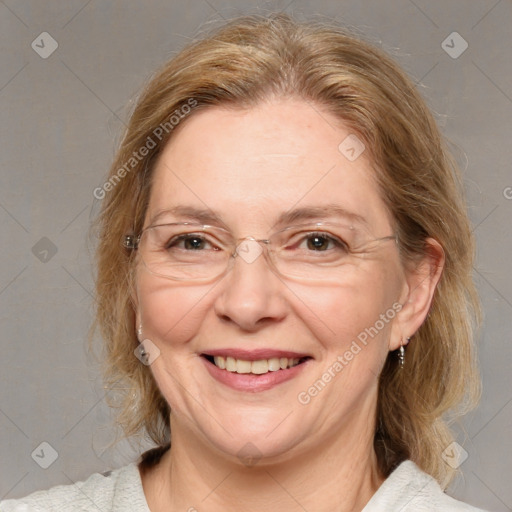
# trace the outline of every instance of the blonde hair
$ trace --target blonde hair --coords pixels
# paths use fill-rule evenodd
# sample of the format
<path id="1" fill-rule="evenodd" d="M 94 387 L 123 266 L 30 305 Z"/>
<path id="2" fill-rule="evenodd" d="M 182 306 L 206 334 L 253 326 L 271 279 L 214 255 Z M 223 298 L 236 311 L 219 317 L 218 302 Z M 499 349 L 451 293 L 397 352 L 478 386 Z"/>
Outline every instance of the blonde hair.
<path id="1" fill-rule="evenodd" d="M 155 160 L 179 122 L 181 126 L 195 110 L 218 104 L 246 108 L 272 97 L 296 97 L 325 108 L 345 122 L 370 151 L 383 198 L 395 222 L 404 264 L 424 254 L 427 236 L 439 241 L 447 259 L 429 314 L 408 347 L 404 371 L 397 371 L 397 355 L 390 352 L 380 378 L 374 445 L 382 474 L 387 477 L 402 460 L 411 459 L 446 487 L 454 473 L 440 455 L 453 439 L 446 416 L 449 412 L 453 419 L 476 405 L 481 390 L 473 346 L 473 332 L 480 312 L 472 276 L 474 244 L 464 202 L 460 175 L 431 114 L 410 79 L 384 52 L 343 30 L 322 24 L 297 22 L 283 13 L 268 17 L 250 16 L 237 19 L 182 50 L 151 79 L 138 101 L 113 164 L 98 223 L 100 232 L 97 253 L 97 324 L 104 340 L 105 383 L 116 397 L 117 419 L 127 437 L 143 431 L 158 445 L 169 443 L 169 406 L 158 389 L 148 367 L 140 363 L 133 353 L 138 344 L 135 332 L 134 306 L 131 300 L 134 259 L 122 246 L 123 235 L 141 231 L 150 193 L 152 171 Z"/>

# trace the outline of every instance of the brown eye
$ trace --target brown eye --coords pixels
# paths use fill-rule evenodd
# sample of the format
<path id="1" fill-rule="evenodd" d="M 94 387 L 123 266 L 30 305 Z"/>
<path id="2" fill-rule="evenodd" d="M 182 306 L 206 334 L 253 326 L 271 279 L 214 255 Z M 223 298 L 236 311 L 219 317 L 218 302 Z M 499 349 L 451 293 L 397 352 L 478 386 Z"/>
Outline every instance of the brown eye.
<path id="1" fill-rule="evenodd" d="M 316 251 L 324 251 L 328 249 L 331 241 L 328 237 L 324 236 L 317 235 L 313 235 L 307 238 L 307 245 L 308 249 Z"/>
<path id="2" fill-rule="evenodd" d="M 204 238 L 198 235 L 190 234 L 184 234 L 173 238 L 169 241 L 167 245 L 167 249 L 175 248 L 182 249 L 189 251 L 196 251 L 208 248 L 209 242 Z"/>
<path id="3" fill-rule="evenodd" d="M 205 240 L 199 237 L 187 237 L 184 241 L 184 247 L 185 249 L 194 250 L 198 250 L 204 248 Z"/>
<path id="4" fill-rule="evenodd" d="M 308 233 L 304 238 L 308 250 L 316 252 L 322 252 L 330 250 L 339 250 L 346 251 L 348 248 L 346 244 L 336 237 L 330 235 L 326 233 Z"/>

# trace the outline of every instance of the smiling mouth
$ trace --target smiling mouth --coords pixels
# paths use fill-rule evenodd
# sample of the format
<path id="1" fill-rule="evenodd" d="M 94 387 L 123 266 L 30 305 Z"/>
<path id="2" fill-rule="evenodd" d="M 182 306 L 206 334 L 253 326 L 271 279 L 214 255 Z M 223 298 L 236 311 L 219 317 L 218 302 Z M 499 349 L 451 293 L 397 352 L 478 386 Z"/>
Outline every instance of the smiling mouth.
<path id="1" fill-rule="evenodd" d="M 242 374 L 264 375 L 268 373 L 281 371 L 289 369 L 299 365 L 310 359 L 310 356 L 299 358 L 277 357 L 266 359 L 253 360 L 251 361 L 232 357 L 214 356 L 202 354 L 203 357 L 220 369 L 231 373 Z"/>

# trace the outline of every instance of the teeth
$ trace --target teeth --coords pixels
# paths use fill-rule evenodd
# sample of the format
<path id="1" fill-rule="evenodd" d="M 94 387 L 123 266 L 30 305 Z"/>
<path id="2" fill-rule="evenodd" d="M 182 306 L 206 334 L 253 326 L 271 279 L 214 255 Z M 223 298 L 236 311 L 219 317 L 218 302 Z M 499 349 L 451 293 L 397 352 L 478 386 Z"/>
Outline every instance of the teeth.
<path id="1" fill-rule="evenodd" d="M 236 372 L 237 370 L 237 364 L 235 359 L 231 357 L 227 357 L 226 360 L 225 369 L 228 371 L 232 372 Z M 223 359 L 222 356 L 221 359 Z"/>
<path id="2" fill-rule="evenodd" d="M 219 368 L 230 372 L 242 374 L 248 374 L 250 373 L 259 375 L 284 369 L 290 368 L 297 365 L 301 359 L 297 358 L 288 358 L 284 357 L 267 359 L 252 361 L 237 359 L 230 357 L 214 356 L 214 364 Z"/>
<path id="3" fill-rule="evenodd" d="M 221 369 L 225 369 L 226 367 L 226 362 L 224 358 L 223 357 L 215 356 L 214 359 L 215 365 L 219 367 Z"/>
<path id="4" fill-rule="evenodd" d="M 236 359 L 236 372 L 240 374 L 244 374 L 251 373 L 252 365 L 250 361 Z"/>
<path id="5" fill-rule="evenodd" d="M 277 371 L 281 369 L 280 364 L 280 359 L 278 358 L 272 358 L 268 360 L 268 370 L 271 371 Z"/>
<path id="6" fill-rule="evenodd" d="M 268 373 L 269 369 L 269 364 L 268 360 L 260 360 L 256 361 L 251 362 L 251 373 L 256 374 L 263 374 Z"/>

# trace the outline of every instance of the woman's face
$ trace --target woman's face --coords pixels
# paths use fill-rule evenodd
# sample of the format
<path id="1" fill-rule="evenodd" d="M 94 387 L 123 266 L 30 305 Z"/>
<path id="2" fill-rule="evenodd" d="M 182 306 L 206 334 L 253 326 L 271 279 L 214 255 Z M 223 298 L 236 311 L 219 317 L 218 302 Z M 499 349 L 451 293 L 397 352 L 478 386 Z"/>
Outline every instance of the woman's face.
<path id="1" fill-rule="evenodd" d="M 137 270 L 137 322 L 142 324 L 142 335 L 161 351 L 150 367 L 171 409 L 171 429 L 234 457 L 250 456 L 285 457 L 315 449 L 341 435 L 359 436 L 362 428 L 373 431 L 379 375 L 389 350 L 400 345 L 399 310 L 408 290 L 395 241 L 387 239 L 356 255 L 347 256 L 342 267 L 318 269 L 326 279 L 313 281 L 309 272 L 292 279 L 274 273 L 256 245 L 245 245 L 226 274 L 210 283 L 170 280 L 150 272 L 142 263 Z M 263 240 L 279 228 L 327 221 L 378 238 L 393 234 L 392 220 L 380 196 L 367 155 L 353 138 L 345 139 L 352 133 L 338 120 L 316 106 L 297 100 L 275 100 L 244 111 L 214 107 L 192 114 L 173 136 L 156 165 L 145 225 L 180 222 L 222 225 L 237 239 L 251 236 Z M 301 248 L 321 256 L 326 240 L 313 237 L 301 242 Z M 218 368 L 211 359 L 215 356 L 223 358 L 229 369 Z M 180 250 L 198 250 L 196 240 Z M 213 250 L 212 246 L 199 245 L 199 250 Z M 244 257 L 243 250 L 250 252 L 252 257 Z"/>

